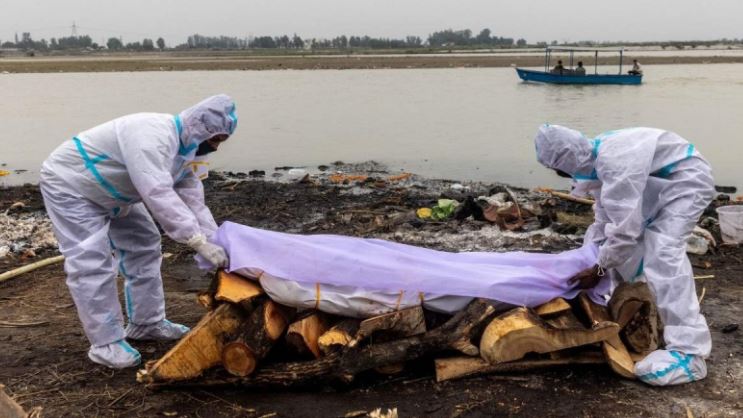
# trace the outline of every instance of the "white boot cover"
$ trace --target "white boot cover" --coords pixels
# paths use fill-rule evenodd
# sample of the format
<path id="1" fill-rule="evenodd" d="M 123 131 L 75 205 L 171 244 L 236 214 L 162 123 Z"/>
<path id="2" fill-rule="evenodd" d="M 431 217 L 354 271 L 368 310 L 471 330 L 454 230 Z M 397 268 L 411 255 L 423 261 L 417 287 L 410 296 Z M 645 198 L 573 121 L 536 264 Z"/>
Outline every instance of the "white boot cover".
<path id="1" fill-rule="evenodd" d="M 124 340 L 120 340 L 103 346 L 91 346 L 88 353 L 88 357 L 94 362 L 110 368 L 119 369 L 131 367 L 138 365 L 141 361 L 141 354 Z"/>
<path id="2" fill-rule="evenodd" d="M 642 381 L 650 385 L 659 386 L 675 385 L 697 381 L 705 378 L 707 374 L 707 369 L 705 361 L 701 356 L 686 354 L 676 351 L 660 350 L 656 350 L 635 365 L 635 375 Z"/>

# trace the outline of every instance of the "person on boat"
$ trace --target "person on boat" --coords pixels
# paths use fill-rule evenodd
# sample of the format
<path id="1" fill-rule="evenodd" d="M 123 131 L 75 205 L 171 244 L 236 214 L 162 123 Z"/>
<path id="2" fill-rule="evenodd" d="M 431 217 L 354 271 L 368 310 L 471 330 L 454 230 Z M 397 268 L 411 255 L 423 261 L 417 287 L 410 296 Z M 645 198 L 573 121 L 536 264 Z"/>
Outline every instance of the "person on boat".
<path id="1" fill-rule="evenodd" d="M 581 76 L 586 74 L 586 71 L 584 66 L 583 65 L 582 61 L 579 61 L 574 71 L 574 74 L 577 75 Z"/>
<path id="2" fill-rule="evenodd" d="M 557 73 L 562 75 L 565 69 L 561 60 L 560 61 L 559 59 L 557 64 L 552 70 L 553 73 Z"/>
<path id="3" fill-rule="evenodd" d="M 66 281 L 90 345 L 88 356 L 92 361 L 113 368 L 123 368 L 138 365 L 142 357 L 125 339 L 174 340 L 184 335 L 190 328 L 166 320 L 161 271 L 161 236 L 153 217 L 169 237 L 190 247 L 215 266 L 225 266 L 228 261 L 224 249 L 207 241 L 218 227 L 204 200 L 204 191 L 201 181 L 206 175 L 205 156 L 214 151 L 234 132 L 237 122 L 234 101 L 226 95 L 217 95 L 206 99 L 179 114 L 139 113 L 118 118 L 85 131 L 59 146 L 43 163 L 40 173 L 40 188 L 61 252 L 65 257 Z M 117 276 L 120 272 L 124 279 L 124 294 L 128 324 L 125 329 L 117 289 Z"/>
<path id="4" fill-rule="evenodd" d="M 686 253 L 686 242 L 701 215 L 710 203 L 715 193 L 712 172 L 709 164 L 694 146 L 675 133 L 653 128 L 633 128 L 607 132 L 589 140 L 580 132 L 558 125 L 543 125 L 535 137 L 538 161 L 545 166 L 573 179 L 574 191 L 581 190 L 594 198 L 595 220 L 586 233 L 584 245 L 596 245 L 598 249 L 597 264 L 574 277 L 571 281 L 581 288 L 606 288 L 607 294 L 618 281 L 646 281 L 655 297 L 659 314 L 664 326 L 665 349 L 656 350 L 635 365 L 635 373 L 642 381 L 654 385 L 671 385 L 703 379 L 707 373 L 705 360 L 711 352 L 711 336 L 705 317 L 701 315 L 691 265 Z"/>
<path id="5" fill-rule="evenodd" d="M 636 59 L 634 60 L 633 61 L 633 65 L 632 69 L 628 71 L 628 74 L 633 75 L 642 75 L 643 73 L 642 69 L 638 61 Z"/>

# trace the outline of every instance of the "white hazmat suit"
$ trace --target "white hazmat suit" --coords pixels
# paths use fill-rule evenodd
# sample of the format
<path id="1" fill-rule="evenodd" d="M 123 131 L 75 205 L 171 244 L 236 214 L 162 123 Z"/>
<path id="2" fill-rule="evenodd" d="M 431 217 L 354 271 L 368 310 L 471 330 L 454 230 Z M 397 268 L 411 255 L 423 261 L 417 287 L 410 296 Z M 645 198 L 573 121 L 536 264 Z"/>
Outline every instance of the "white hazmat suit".
<path id="1" fill-rule="evenodd" d="M 660 385 L 684 383 L 705 378 L 706 372 L 705 360 L 711 352 L 711 336 L 705 319 L 700 313 L 691 265 L 686 253 L 686 241 L 699 218 L 714 196 L 714 184 L 710 166 L 692 144 L 675 133 L 651 128 L 633 128 L 607 132 L 591 140 L 573 129 L 553 125 L 543 125 L 535 138 L 538 161 L 547 167 L 567 173 L 574 178 L 574 192 L 588 192 L 595 200 L 595 220 L 586 233 L 585 242 L 599 245 L 598 266 L 612 270 L 611 278 L 628 281 L 645 280 L 654 294 L 660 316 L 664 324 L 665 350 L 657 350 L 635 365 L 635 374 L 646 383 Z"/>
<path id="2" fill-rule="evenodd" d="M 140 356 L 124 339 L 176 339 L 188 331 L 187 327 L 165 320 L 164 299 L 160 269 L 162 260 L 160 234 L 150 214 L 155 218 L 169 237 L 178 242 L 188 244 L 216 265 L 225 263 L 224 251 L 206 240 L 218 227 L 205 203 L 202 182 L 203 163 L 196 153 L 202 143 L 219 135 L 228 136 L 234 132 L 237 123 L 234 102 L 226 94 L 209 98 L 175 116 L 170 114 L 140 113 L 118 118 L 83 132 L 58 147 L 41 166 L 40 187 L 65 263 L 67 282 L 85 332 L 92 345 L 88 356 L 94 361 L 117 369 L 139 364 Z M 129 323 L 125 331 L 117 291 L 117 272 L 124 277 L 125 307 Z"/>

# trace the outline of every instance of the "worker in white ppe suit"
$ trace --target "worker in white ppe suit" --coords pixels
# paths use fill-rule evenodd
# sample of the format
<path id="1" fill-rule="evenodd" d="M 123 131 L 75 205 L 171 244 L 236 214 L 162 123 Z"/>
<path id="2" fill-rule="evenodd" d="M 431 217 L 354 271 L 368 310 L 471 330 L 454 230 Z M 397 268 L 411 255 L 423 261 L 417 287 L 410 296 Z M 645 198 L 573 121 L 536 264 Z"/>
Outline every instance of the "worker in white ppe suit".
<path id="1" fill-rule="evenodd" d="M 190 329 L 185 326 L 172 323 L 165 319 L 164 298 L 160 269 L 162 260 L 161 237 L 153 217 L 171 239 L 188 245 L 215 266 L 227 266 L 227 256 L 222 248 L 207 241 L 218 227 L 204 201 L 204 191 L 201 181 L 205 174 L 204 157 L 235 131 L 237 120 L 234 103 L 229 96 L 217 94 L 178 114 L 140 113 L 118 118 L 83 132 L 58 147 L 42 165 L 40 187 L 65 263 L 67 282 L 85 332 L 92 345 L 87 355 L 94 362 L 116 369 L 138 365 L 142 356 L 125 339 L 173 340 L 179 338 Z M 128 323 L 125 330 L 117 292 L 117 273 L 123 275 L 125 301 Z"/>
<path id="2" fill-rule="evenodd" d="M 699 218 L 714 196 L 714 184 L 710 166 L 694 146 L 675 133 L 651 128 L 633 128 L 607 132 L 591 140 L 574 130 L 560 126 L 544 125 L 539 130 L 535 138 L 538 162 L 574 180 L 574 193 L 589 193 L 595 200 L 595 220 L 586 233 L 585 244 L 599 246 L 597 265 L 575 276 L 571 281 L 583 288 L 603 287 L 613 288 L 605 282 L 613 280 L 646 281 L 654 295 L 664 328 L 665 349 L 655 351 L 635 365 L 635 374 L 644 382 L 654 385 L 671 385 L 703 379 L 707 373 L 705 361 L 711 350 L 711 336 L 705 319 L 700 313 L 691 265 L 686 253 L 686 241 Z"/>

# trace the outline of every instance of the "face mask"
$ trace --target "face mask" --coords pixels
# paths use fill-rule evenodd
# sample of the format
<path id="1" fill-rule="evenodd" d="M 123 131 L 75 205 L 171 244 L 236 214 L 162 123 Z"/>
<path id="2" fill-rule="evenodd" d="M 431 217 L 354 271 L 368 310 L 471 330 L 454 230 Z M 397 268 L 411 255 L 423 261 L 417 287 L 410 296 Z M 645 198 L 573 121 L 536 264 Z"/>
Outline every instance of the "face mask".
<path id="1" fill-rule="evenodd" d="M 217 151 L 209 142 L 208 140 L 201 143 L 198 148 L 195 155 L 198 156 L 202 156 Z"/>

